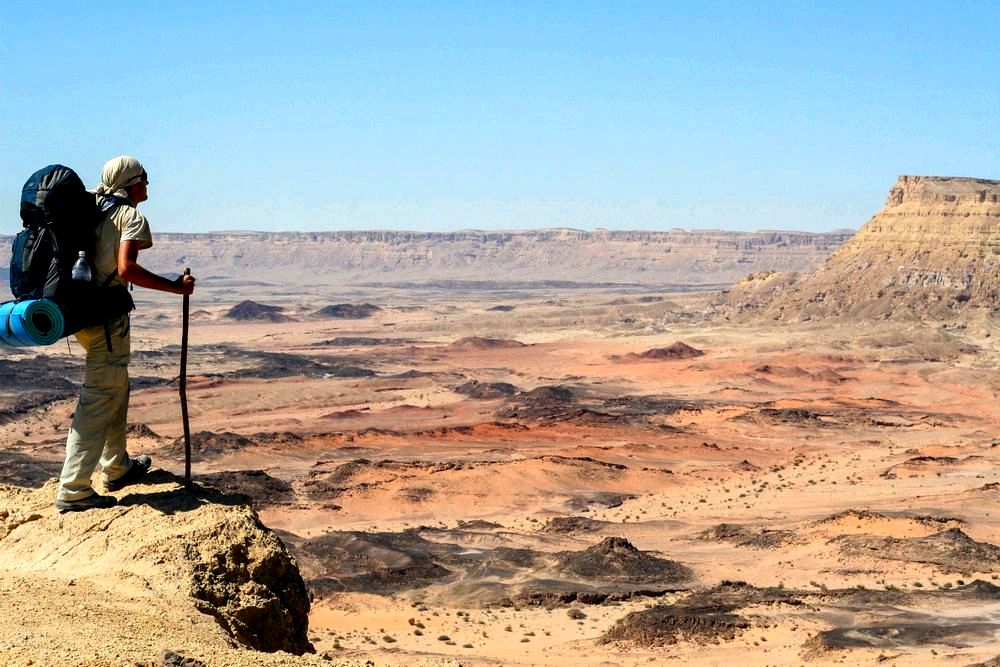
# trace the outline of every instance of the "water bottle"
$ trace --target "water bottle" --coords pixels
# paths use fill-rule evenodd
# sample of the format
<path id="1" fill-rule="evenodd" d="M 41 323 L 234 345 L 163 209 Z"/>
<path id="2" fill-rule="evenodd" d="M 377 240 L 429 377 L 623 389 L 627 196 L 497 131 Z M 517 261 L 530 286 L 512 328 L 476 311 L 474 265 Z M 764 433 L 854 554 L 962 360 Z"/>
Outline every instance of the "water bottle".
<path id="1" fill-rule="evenodd" d="M 72 280 L 77 281 L 90 282 L 92 279 L 91 269 L 87 260 L 85 251 L 79 251 L 79 256 L 72 268 L 71 275 Z"/>

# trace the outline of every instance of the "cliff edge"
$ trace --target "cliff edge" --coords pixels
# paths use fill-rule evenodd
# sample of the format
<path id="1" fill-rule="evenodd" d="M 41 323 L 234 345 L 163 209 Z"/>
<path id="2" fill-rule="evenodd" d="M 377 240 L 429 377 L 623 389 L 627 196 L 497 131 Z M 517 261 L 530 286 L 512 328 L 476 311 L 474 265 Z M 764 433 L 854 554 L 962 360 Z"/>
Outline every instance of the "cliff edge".
<path id="1" fill-rule="evenodd" d="M 55 480 L 38 490 L 0 485 L 0 604 L 6 621 L 0 624 L 0 665 L 157 665 L 160 653 L 165 647 L 211 665 L 240 665 L 331 664 L 315 656 L 307 636 L 309 604 L 307 592 L 298 568 L 278 537 L 262 524 L 244 497 L 208 491 L 187 495 L 170 474 L 158 473 L 149 484 L 118 493 L 119 506 L 106 510 L 59 514 L 54 510 Z"/>
<path id="2" fill-rule="evenodd" d="M 733 319 L 763 316 L 769 319 L 804 320 L 838 317 L 869 319 L 921 319 L 940 320 L 960 317 L 993 316 L 1000 311 L 1000 181 L 953 177 L 901 176 L 889 192 L 885 206 L 847 242 L 833 253 L 815 272 L 800 275 L 765 272 L 750 275 L 723 293 L 718 305 L 725 315 Z"/>

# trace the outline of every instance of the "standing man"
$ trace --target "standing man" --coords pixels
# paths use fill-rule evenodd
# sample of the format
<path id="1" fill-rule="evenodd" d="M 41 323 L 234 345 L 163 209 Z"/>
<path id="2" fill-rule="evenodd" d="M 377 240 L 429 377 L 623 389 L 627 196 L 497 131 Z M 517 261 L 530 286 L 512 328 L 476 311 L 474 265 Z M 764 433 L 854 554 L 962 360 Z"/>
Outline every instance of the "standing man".
<path id="1" fill-rule="evenodd" d="M 113 507 L 118 503 L 115 497 L 98 495 L 91 486 L 91 477 L 100 462 L 106 491 L 116 491 L 143 479 L 151 465 L 151 457 L 144 455 L 130 457 L 126 450 L 126 431 L 129 394 L 128 364 L 130 359 L 130 315 L 125 315 L 108 322 L 108 336 L 104 326 L 84 328 L 75 335 L 86 352 L 85 379 L 67 440 L 67 450 L 55 507 L 61 512 Z M 136 209 L 140 203 L 147 200 L 148 176 L 141 163 L 133 157 L 122 156 L 109 161 L 103 168 L 100 185 L 96 189 L 105 217 L 98 227 L 94 264 L 94 280 L 100 284 L 111 278 L 110 285 L 131 283 L 151 289 L 183 295 L 193 293 L 195 280 L 190 274 L 171 280 L 152 273 L 137 262 L 138 252 L 152 246 L 152 238 L 147 218 Z"/>

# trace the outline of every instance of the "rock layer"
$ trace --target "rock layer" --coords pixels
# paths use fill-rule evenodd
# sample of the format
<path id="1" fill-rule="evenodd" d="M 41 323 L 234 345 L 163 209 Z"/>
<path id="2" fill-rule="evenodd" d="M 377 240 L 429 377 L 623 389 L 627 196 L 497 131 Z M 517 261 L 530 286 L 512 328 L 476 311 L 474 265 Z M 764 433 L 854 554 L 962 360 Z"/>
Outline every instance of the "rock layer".
<path id="1" fill-rule="evenodd" d="M 770 319 L 801 320 L 841 316 L 869 319 L 947 319 L 959 316 L 994 314 L 1000 305 L 1000 181 L 967 178 L 902 176 L 891 189 L 885 206 L 858 233 L 829 257 L 821 267 L 810 275 L 794 276 L 765 272 L 749 276 L 724 294 L 721 306 L 730 317 L 762 315 Z"/>
<path id="2" fill-rule="evenodd" d="M 731 232 L 715 230 L 626 231 L 555 229 L 513 231 L 462 231 L 446 233 L 395 231 L 286 232 L 218 232 L 198 234 L 157 233 L 155 245 L 142 255 L 152 268 L 168 273 L 192 266 L 202 282 L 247 280 L 296 285 L 390 282 L 465 281 L 452 287 L 473 288 L 478 281 L 519 281 L 523 286 L 534 281 L 637 283 L 648 285 L 677 284 L 721 285 L 731 283 L 750 270 L 807 271 L 813 269 L 850 236 L 851 232 L 810 233 L 789 231 Z M 0 237 L 0 248 L 10 248 L 12 237 Z M 0 267 L 7 265 L 10 256 L 0 251 Z"/>

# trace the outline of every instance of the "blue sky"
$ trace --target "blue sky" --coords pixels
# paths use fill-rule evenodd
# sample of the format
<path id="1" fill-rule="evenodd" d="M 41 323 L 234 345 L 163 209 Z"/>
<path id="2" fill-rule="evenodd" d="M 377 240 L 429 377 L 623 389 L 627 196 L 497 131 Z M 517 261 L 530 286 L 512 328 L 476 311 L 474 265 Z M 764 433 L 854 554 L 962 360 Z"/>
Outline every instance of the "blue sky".
<path id="1" fill-rule="evenodd" d="M 156 231 L 394 229 L 446 230 L 556 227 L 636 229 L 702 228 L 827 230 L 861 226 L 880 206 L 899 173 L 999 178 L 1000 52 L 995 36 L 1000 4 L 985 2 L 691 2 L 294 2 L 44 3 L 36 6 L 0 0 L 0 200 L 8 202 L 0 234 L 19 229 L 16 202 L 29 173 L 52 161 L 71 165 L 93 187 L 105 160 L 122 153 L 138 156 L 150 173 L 150 200 L 142 206 Z"/>

